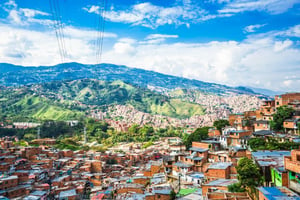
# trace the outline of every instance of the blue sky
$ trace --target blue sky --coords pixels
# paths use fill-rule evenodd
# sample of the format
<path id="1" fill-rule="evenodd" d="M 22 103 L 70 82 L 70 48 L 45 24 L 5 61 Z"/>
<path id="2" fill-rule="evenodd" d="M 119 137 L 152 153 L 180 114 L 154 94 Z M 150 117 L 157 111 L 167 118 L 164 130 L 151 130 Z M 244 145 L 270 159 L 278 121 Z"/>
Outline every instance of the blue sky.
<path id="1" fill-rule="evenodd" d="M 147 1 L 127 0 L 107 0 L 105 15 L 101 12 L 105 1 L 87 0 L 50 0 L 57 1 L 60 8 L 61 22 L 63 26 L 65 50 L 66 54 L 61 56 L 54 28 L 55 22 L 52 15 L 54 11 L 50 9 L 49 1 L 41 0 L 0 0 L 0 62 L 5 62 L 27 66 L 50 65 L 65 62 L 97 63 L 102 62 L 120 64 L 164 73 L 179 76 L 234 86 L 249 86 L 284 91 L 300 91 L 300 0 L 171 0 L 152 0 Z M 94 44 L 102 34 L 97 27 L 97 20 L 105 18 L 105 28 L 101 60 L 97 54 L 100 47 Z"/>

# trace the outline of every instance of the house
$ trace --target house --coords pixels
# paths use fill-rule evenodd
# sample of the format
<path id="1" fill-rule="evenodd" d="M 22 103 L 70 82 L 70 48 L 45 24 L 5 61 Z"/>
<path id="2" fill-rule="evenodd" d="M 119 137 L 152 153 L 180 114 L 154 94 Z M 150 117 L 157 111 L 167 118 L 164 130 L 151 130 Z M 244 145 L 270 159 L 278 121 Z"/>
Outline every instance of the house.
<path id="1" fill-rule="evenodd" d="M 197 186 L 201 186 L 204 181 L 205 176 L 204 175 L 203 173 L 197 172 L 193 172 L 186 174 L 186 178 L 185 181 L 188 183 L 192 183 L 192 184 Z"/>
<path id="2" fill-rule="evenodd" d="M 298 195 L 292 191 L 285 187 L 259 187 L 258 189 L 259 193 L 259 197 L 258 200 L 273 200 L 277 199 L 292 200 L 300 200 L 300 199 L 299 195 Z"/>
<path id="3" fill-rule="evenodd" d="M 226 136 L 227 142 L 227 147 L 232 147 L 236 146 L 241 147 L 246 147 L 251 135 L 251 131 L 245 130 L 237 130 L 235 131 L 230 131 L 227 137 Z"/>
<path id="4" fill-rule="evenodd" d="M 290 156 L 285 156 L 284 161 L 284 166 L 288 173 L 288 182 L 289 188 L 299 193 L 300 193 L 300 150 L 298 149 L 296 150 L 292 150 Z"/>
<path id="5" fill-rule="evenodd" d="M 273 131 L 267 130 L 259 130 L 261 131 L 256 131 L 252 133 L 253 136 L 258 137 L 265 138 L 266 136 L 270 136 L 274 135 Z"/>
<path id="6" fill-rule="evenodd" d="M 211 181 L 208 183 L 202 185 L 202 195 L 205 196 L 209 193 L 212 193 L 220 191 L 224 192 L 228 191 L 228 186 L 239 182 L 238 181 L 237 179 L 217 179 L 212 181 Z"/>
<path id="7" fill-rule="evenodd" d="M 288 186 L 288 175 L 287 171 L 284 168 L 284 157 L 286 156 L 290 156 L 292 152 L 288 151 L 255 151 L 257 152 L 252 152 L 252 157 L 261 169 L 264 177 L 266 187 L 267 186 L 273 185 L 280 186 Z"/>
<path id="8" fill-rule="evenodd" d="M 287 94 L 277 95 L 275 97 L 275 106 L 276 108 L 284 105 L 290 105 L 288 104 L 296 101 L 300 101 L 300 93 L 285 93 Z"/>
<path id="9" fill-rule="evenodd" d="M 221 134 L 221 133 L 218 129 L 214 128 L 210 128 L 208 131 L 208 136 L 212 138 L 215 137 L 222 135 Z"/>
<path id="10" fill-rule="evenodd" d="M 76 200 L 76 199 L 78 196 L 76 190 L 77 189 L 70 189 L 72 190 L 63 191 L 59 193 L 58 198 L 60 200 Z"/>
<path id="11" fill-rule="evenodd" d="M 193 171 L 202 172 L 203 172 L 203 167 L 204 163 L 206 163 L 208 159 L 208 153 L 209 149 L 207 148 L 211 148 L 211 144 L 199 142 L 192 142 L 192 146 L 189 150 L 189 155 L 185 156 L 180 156 L 180 162 L 182 162 L 192 166 Z"/>
<path id="12" fill-rule="evenodd" d="M 284 130 L 285 128 L 285 133 L 288 133 L 295 134 L 295 135 L 299 133 L 300 119 L 300 118 L 295 118 L 297 119 L 288 119 L 284 120 L 283 124 Z"/>
<path id="13" fill-rule="evenodd" d="M 207 180 L 223 179 L 230 179 L 231 169 L 232 163 L 230 162 L 214 162 L 209 165 L 205 173 L 204 174 Z"/>
<path id="14" fill-rule="evenodd" d="M 229 192 L 225 192 L 221 191 L 219 192 L 215 192 L 207 193 L 206 198 L 206 199 L 213 200 L 251 200 L 251 197 L 245 192 L 235 192 L 233 193 Z"/>
<path id="15" fill-rule="evenodd" d="M 269 121 L 265 120 L 257 120 L 259 121 L 255 121 L 253 122 L 254 126 L 254 131 L 269 130 L 270 130 L 270 125 Z"/>
<path id="16" fill-rule="evenodd" d="M 172 174 L 173 176 L 178 177 L 180 176 L 181 177 L 184 179 L 186 179 L 186 176 L 188 173 L 193 171 L 193 165 L 191 164 L 189 164 L 181 162 L 177 162 L 173 165 Z"/>

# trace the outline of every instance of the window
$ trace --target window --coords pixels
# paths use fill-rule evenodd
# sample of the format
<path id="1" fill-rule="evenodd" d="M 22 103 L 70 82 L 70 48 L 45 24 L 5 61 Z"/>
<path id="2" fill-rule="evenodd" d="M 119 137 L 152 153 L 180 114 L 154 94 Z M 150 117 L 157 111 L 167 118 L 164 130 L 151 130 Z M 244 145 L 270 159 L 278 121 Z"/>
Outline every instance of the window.
<path id="1" fill-rule="evenodd" d="M 297 155 L 296 160 L 299 161 L 300 161 L 300 155 Z"/>

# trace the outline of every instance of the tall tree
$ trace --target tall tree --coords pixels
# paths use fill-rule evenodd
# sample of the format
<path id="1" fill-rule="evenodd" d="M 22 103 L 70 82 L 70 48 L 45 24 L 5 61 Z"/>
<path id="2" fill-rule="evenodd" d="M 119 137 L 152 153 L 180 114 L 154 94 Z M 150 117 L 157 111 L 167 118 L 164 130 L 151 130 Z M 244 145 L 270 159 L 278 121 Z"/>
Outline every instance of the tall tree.
<path id="1" fill-rule="evenodd" d="M 285 120 L 292 117 L 293 112 L 294 112 L 293 108 L 286 106 L 282 106 L 278 108 L 275 114 L 273 116 L 273 120 L 270 125 L 273 130 L 277 130 L 278 131 L 283 130 L 283 126 L 284 120 Z"/>
<path id="2" fill-rule="evenodd" d="M 228 120 L 222 119 L 214 121 L 213 126 L 214 126 L 218 129 L 217 130 L 221 131 L 219 132 L 222 133 L 222 129 L 226 126 L 229 126 L 230 125 Z"/>
<path id="3" fill-rule="evenodd" d="M 246 157 L 245 157 L 241 159 L 240 159 L 236 168 L 237 169 L 238 177 L 239 182 L 242 188 L 247 189 L 249 189 L 251 194 L 253 194 L 255 190 L 255 187 L 262 185 L 263 181 L 263 178 L 260 172 L 260 170 L 258 166 L 250 159 Z"/>
<path id="4" fill-rule="evenodd" d="M 203 128 L 198 128 L 192 133 L 188 136 L 184 142 L 187 148 L 190 148 L 192 144 L 193 141 L 200 141 L 208 138 L 208 131 L 210 127 L 201 127 Z"/>

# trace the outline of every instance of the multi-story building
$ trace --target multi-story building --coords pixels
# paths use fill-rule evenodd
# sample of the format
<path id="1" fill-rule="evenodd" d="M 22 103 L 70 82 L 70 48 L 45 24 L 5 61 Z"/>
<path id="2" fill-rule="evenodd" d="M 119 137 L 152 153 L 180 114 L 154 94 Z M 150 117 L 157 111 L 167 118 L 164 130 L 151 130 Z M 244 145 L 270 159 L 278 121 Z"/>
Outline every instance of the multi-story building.
<path id="1" fill-rule="evenodd" d="M 288 105 L 292 103 L 299 102 L 300 100 L 300 93 L 285 93 L 287 94 L 277 95 L 275 97 L 275 106 L 276 108 L 281 106 Z"/>
<path id="2" fill-rule="evenodd" d="M 287 171 L 288 171 L 289 187 L 291 189 L 299 193 L 300 193 L 300 151 L 299 149 L 297 150 L 292 150 L 291 152 L 291 156 L 286 156 L 284 159 L 284 166 Z"/>

